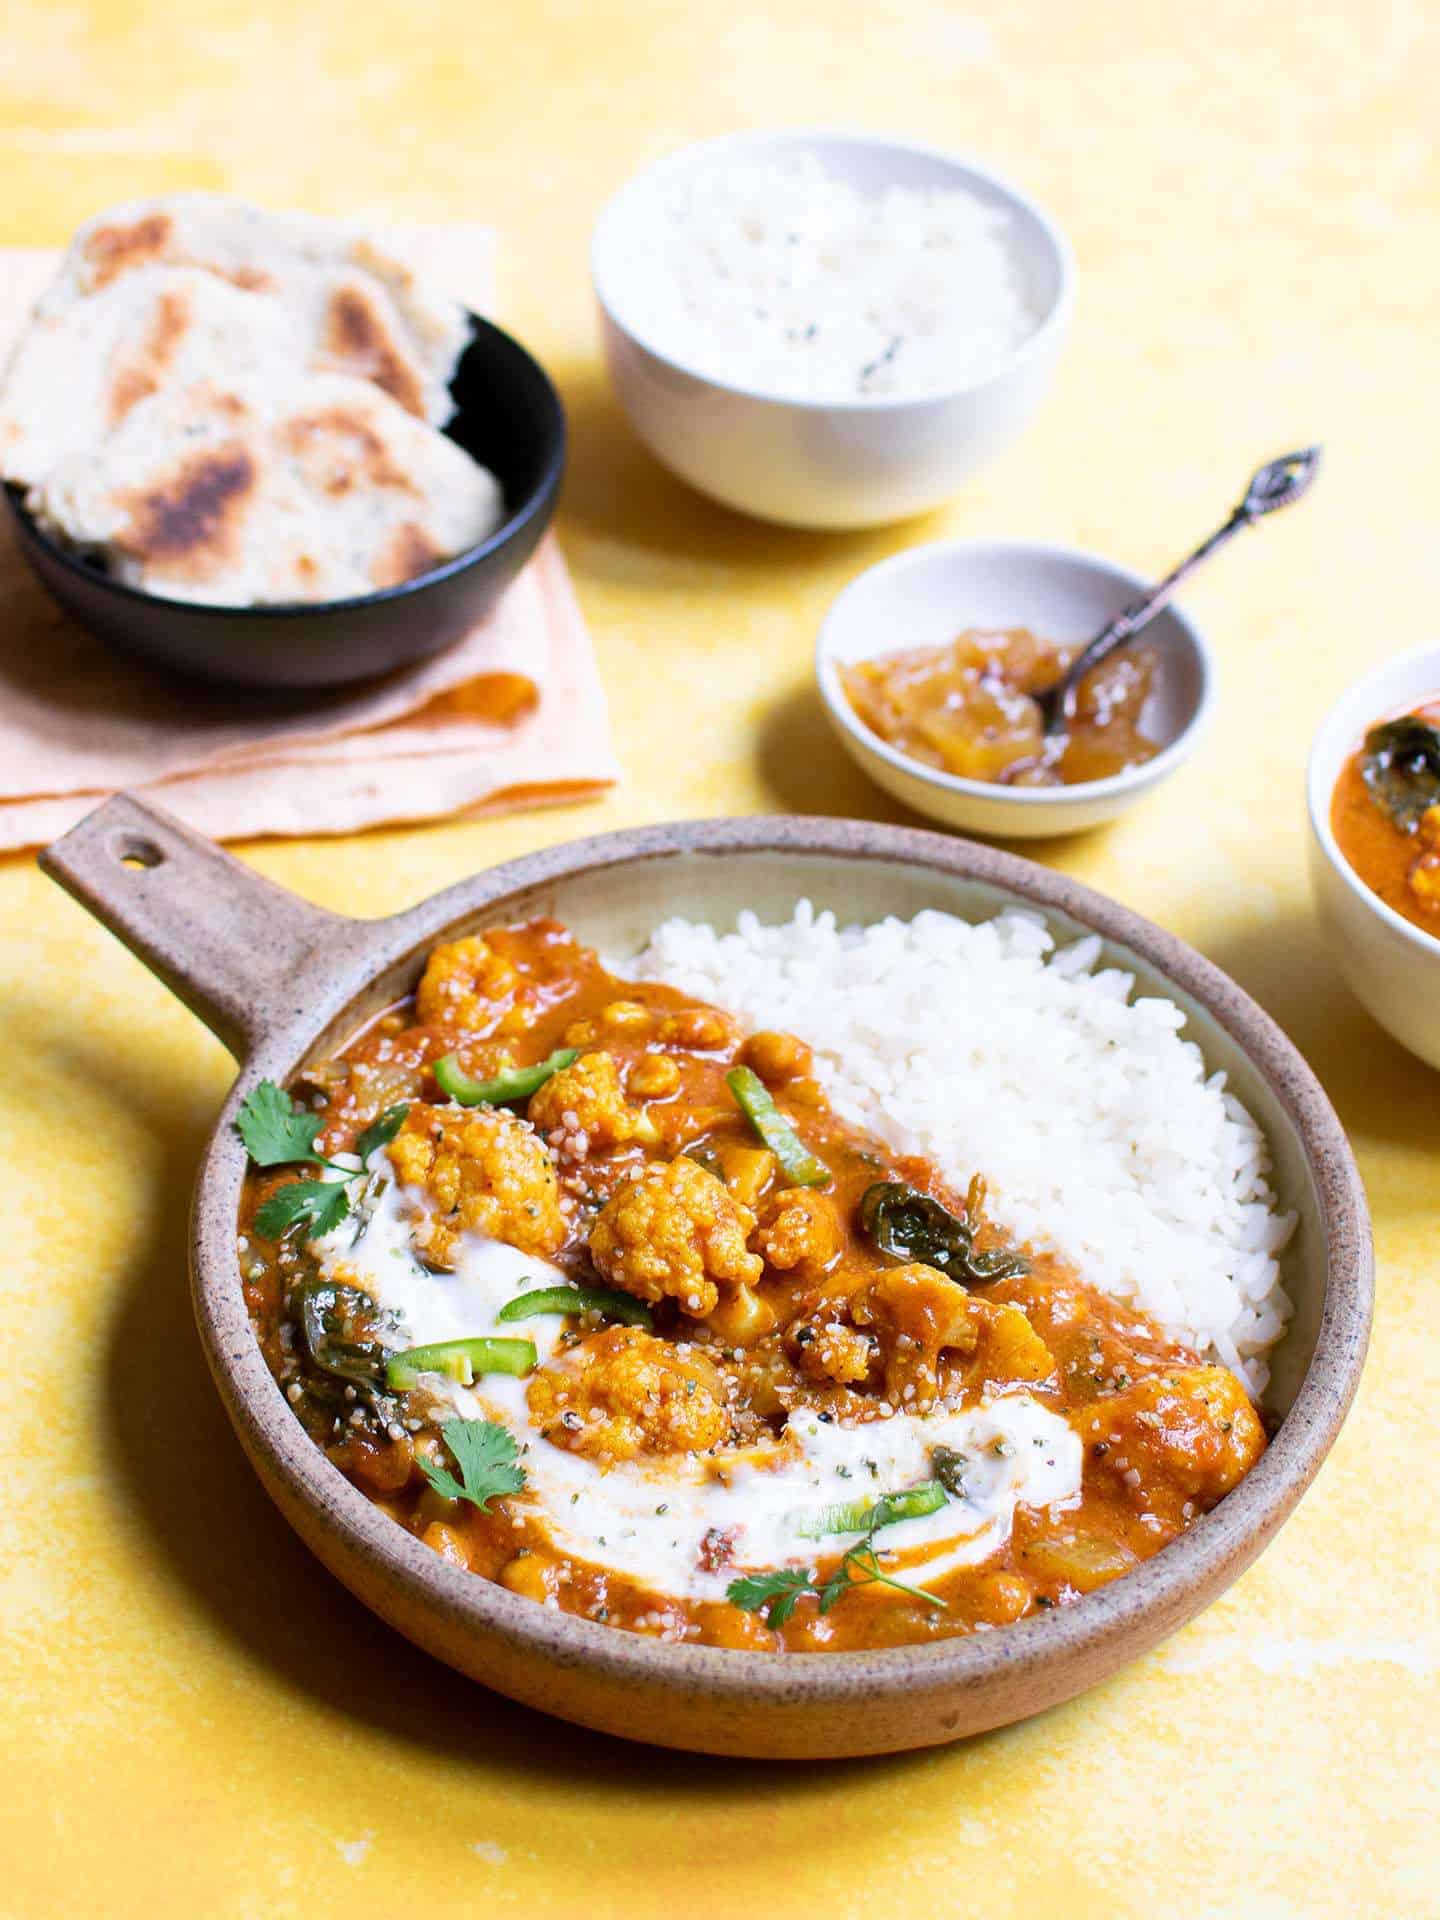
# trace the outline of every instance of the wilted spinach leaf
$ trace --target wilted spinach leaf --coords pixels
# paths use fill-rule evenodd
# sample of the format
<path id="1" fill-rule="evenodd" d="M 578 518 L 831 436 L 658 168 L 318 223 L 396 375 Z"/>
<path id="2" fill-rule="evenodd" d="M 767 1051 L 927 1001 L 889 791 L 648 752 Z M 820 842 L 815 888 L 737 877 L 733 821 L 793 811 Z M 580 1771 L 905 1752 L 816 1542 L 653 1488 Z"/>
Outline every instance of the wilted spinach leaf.
<path id="1" fill-rule="evenodd" d="M 1028 1271 L 1028 1262 L 1021 1256 L 997 1252 L 977 1253 L 974 1248 L 975 1227 L 969 1219 L 951 1213 L 940 1202 L 901 1182 L 883 1182 L 872 1185 L 861 1198 L 860 1213 L 862 1227 L 880 1251 L 900 1260 L 927 1264 L 959 1282 L 974 1284 L 1017 1276 Z"/>
<path id="2" fill-rule="evenodd" d="M 1362 776 L 1373 799 L 1406 834 L 1415 832 L 1421 817 L 1430 807 L 1440 804 L 1440 730 L 1414 714 L 1373 727 L 1365 738 L 1361 766 Z"/>
<path id="3" fill-rule="evenodd" d="M 296 1292 L 293 1303 L 305 1350 L 312 1363 L 325 1373 L 356 1385 L 377 1386 L 383 1375 L 385 1348 L 377 1341 L 355 1339 L 355 1322 L 374 1314 L 376 1306 L 369 1295 L 358 1289 L 318 1280 L 305 1283 Z"/>

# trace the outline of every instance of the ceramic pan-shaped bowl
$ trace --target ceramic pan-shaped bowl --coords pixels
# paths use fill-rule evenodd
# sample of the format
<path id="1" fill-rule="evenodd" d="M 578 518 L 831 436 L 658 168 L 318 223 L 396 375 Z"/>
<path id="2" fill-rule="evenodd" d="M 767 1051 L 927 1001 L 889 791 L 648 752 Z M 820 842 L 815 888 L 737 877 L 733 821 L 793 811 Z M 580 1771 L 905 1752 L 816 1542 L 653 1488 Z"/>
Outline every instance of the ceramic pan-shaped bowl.
<path id="1" fill-rule="evenodd" d="M 1179 1627 L 1226 1588 L 1268 1543 L 1315 1475 L 1345 1416 L 1361 1370 L 1371 1314 L 1372 1258 L 1364 1194 L 1340 1124 L 1308 1067 L 1272 1021 L 1217 969 L 1154 925 L 1067 879 L 1007 854 L 928 832 L 834 820 L 749 818 L 630 830 L 540 852 L 472 878 L 392 919 L 358 922 L 303 903 L 150 806 L 123 795 L 105 804 L 42 856 L 43 867 L 137 952 L 234 1052 L 242 1068 L 203 1158 L 193 1208 L 192 1282 L 195 1313 L 208 1361 L 238 1436 L 269 1493 L 312 1550 L 362 1601 L 436 1657 L 511 1698 L 596 1728 L 682 1749 L 779 1758 L 855 1755 L 932 1745 L 1021 1718 L 1081 1692 Z M 784 917 L 802 895 L 855 921 L 937 907 L 977 920 L 1016 902 L 1042 912 L 1062 937 L 1098 932 L 1112 960 L 1181 1006 L 1212 1068 L 1223 1067 L 1268 1134 L 1281 1198 L 1300 1215 L 1286 1276 L 1298 1310 L 1277 1355 L 1270 1399 L 1282 1420 L 1272 1445 L 1237 1491 L 1156 1558 L 1073 1606 L 984 1635 L 880 1652 L 784 1656 L 660 1643 L 556 1612 L 446 1564 L 356 1491 L 307 1439 L 265 1366 L 245 1314 L 234 1242 L 245 1156 L 231 1125 L 241 1097 L 263 1076 L 282 1082 L 414 985 L 428 949 L 440 939 L 547 912 L 609 950 L 637 949 L 654 923 L 674 912 L 730 923 L 741 908 Z"/>

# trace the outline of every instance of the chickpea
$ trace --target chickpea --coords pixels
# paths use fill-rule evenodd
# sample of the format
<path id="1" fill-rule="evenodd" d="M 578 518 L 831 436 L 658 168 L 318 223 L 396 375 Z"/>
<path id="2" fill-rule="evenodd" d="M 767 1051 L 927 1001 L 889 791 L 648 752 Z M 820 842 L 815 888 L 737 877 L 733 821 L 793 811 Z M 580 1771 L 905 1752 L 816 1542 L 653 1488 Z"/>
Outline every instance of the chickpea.
<path id="1" fill-rule="evenodd" d="M 468 1548 L 464 1536 L 453 1526 L 437 1520 L 427 1526 L 421 1536 L 422 1543 L 438 1554 L 441 1559 L 451 1565 L 468 1570 L 470 1565 Z"/>
<path id="2" fill-rule="evenodd" d="M 976 1600 L 985 1622 L 997 1625 L 1010 1623 L 1019 1619 L 1032 1609 L 1033 1593 L 1029 1582 L 1019 1573 L 1002 1571 L 984 1577 L 977 1585 Z"/>
<path id="3" fill-rule="evenodd" d="M 833 1616 L 822 1616 L 813 1607 L 806 1605 L 798 1609 L 786 1627 L 787 1643 L 795 1650 L 820 1651 L 832 1643 L 836 1636 L 836 1626 Z M 854 1596 L 866 1594 L 870 1589 L 863 1584 L 853 1589 Z"/>
<path id="4" fill-rule="evenodd" d="M 704 1621 L 707 1637 L 715 1644 L 732 1648 L 771 1651 L 775 1645 L 775 1637 L 760 1616 L 727 1605 L 704 1608 Z"/>
<path id="5" fill-rule="evenodd" d="M 650 1010 L 638 1001 L 617 1000 L 608 1004 L 599 1015 L 599 1025 L 608 1032 L 636 1035 L 646 1032 L 652 1026 L 652 1016 Z"/>
<path id="6" fill-rule="evenodd" d="M 672 1058 L 663 1054 L 646 1054 L 633 1066 L 628 1077 L 628 1092 L 644 1099 L 664 1098 L 676 1092 L 681 1082 L 680 1068 Z"/>
<path id="7" fill-rule="evenodd" d="M 552 1597 L 557 1589 L 557 1571 L 553 1562 L 532 1552 L 522 1552 L 505 1564 L 498 1574 L 499 1582 L 511 1591 L 541 1603 Z"/>
<path id="8" fill-rule="evenodd" d="M 665 1018 L 660 1027 L 660 1039 L 688 1050 L 714 1051 L 725 1047 L 731 1039 L 731 1022 L 715 1008 L 695 1007 L 682 1010 Z"/>
<path id="9" fill-rule="evenodd" d="M 416 1506 L 416 1517 L 420 1527 L 422 1539 L 430 1526 L 437 1523 L 449 1526 L 460 1510 L 459 1503 L 444 1496 L 434 1489 L 427 1487 Z"/>
<path id="10" fill-rule="evenodd" d="M 778 1084 L 812 1073 L 813 1056 L 810 1048 L 793 1036 L 782 1032 L 763 1030 L 751 1035 L 742 1049 L 742 1059 L 767 1084 Z"/>

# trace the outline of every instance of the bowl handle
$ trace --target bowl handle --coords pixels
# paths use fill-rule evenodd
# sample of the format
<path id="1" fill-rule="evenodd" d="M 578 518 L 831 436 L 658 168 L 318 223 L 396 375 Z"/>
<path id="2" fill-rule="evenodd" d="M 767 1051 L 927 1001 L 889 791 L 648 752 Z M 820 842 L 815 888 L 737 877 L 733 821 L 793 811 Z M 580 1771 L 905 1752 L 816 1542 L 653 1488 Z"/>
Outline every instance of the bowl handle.
<path id="1" fill-rule="evenodd" d="M 336 937 L 355 930 L 356 922 L 313 905 L 267 879 L 153 803 L 122 792 L 103 803 L 39 855 L 39 866 L 130 948 L 212 1031 L 239 1061 L 290 1003 L 299 977 L 325 948 L 333 962 Z"/>

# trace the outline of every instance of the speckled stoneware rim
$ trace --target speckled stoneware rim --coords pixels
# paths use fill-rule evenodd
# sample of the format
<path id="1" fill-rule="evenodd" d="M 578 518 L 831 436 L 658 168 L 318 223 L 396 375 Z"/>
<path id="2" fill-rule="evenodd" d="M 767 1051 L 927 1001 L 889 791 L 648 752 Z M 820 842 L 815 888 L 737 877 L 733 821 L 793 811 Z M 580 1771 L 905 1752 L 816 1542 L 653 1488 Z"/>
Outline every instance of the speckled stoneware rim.
<path id="1" fill-rule="evenodd" d="M 468 879 L 394 918 L 360 923 L 310 906 L 240 865 L 158 809 L 122 794 L 41 855 L 43 867 L 124 938 L 244 1060 L 201 1163 L 193 1216 L 193 1284 L 197 1322 L 219 1387 L 245 1444 L 268 1470 L 282 1510 L 303 1510 L 405 1590 L 437 1621 L 563 1670 L 581 1669 L 651 1696 L 795 1710 L 924 1698 L 1003 1680 L 1048 1704 L 1087 1683 L 1063 1679 L 1071 1665 L 1095 1677 L 1174 1630 L 1241 1572 L 1269 1540 L 1314 1477 L 1350 1406 L 1365 1355 L 1373 1293 L 1369 1223 L 1362 1186 L 1342 1128 L 1315 1076 L 1275 1023 L 1224 974 L 1171 934 L 1069 878 L 993 848 L 925 830 L 825 818 L 760 816 L 630 829 L 539 851 Z M 369 981 L 459 924 L 475 926 L 522 890 L 682 854 L 729 862 L 774 853 L 893 863 L 984 883 L 1076 921 L 1146 961 L 1207 1010 L 1253 1062 L 1294 1129 L 1317 1194 L 1328 1276 L 1314 1353 L 1294 1401 L 1264 1457 L 1231 1495 L 1160 1555 L 1071 1607 L 988 1634 L 873 1652 L 784 1656 L 658 1643 L 550 1610 L 445 1564 L 355 1490 L 308 1440 L 266 1368 L 245 1314 L 233 1242 L 245 1157 L 231 1125 L 240 1099 L 262 1076 L 285 1080 Z M 234 897 L 223 926 L 204 905 L 213 882 Z M 184 871 L 185 886 L 167 897 L 156 871 L 172 860 Z"/>

